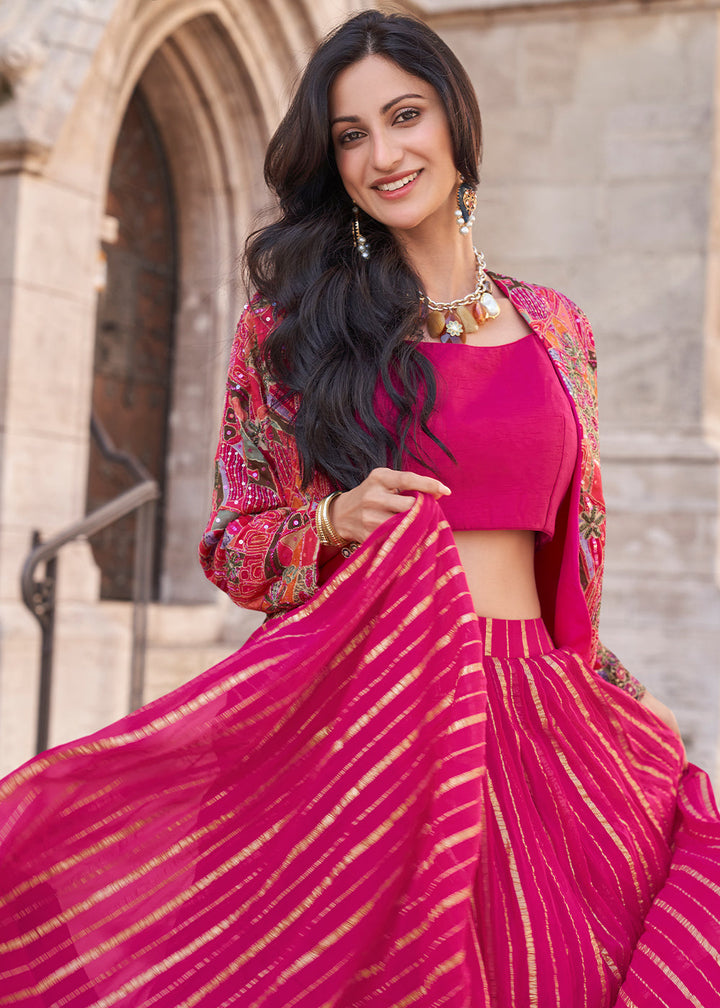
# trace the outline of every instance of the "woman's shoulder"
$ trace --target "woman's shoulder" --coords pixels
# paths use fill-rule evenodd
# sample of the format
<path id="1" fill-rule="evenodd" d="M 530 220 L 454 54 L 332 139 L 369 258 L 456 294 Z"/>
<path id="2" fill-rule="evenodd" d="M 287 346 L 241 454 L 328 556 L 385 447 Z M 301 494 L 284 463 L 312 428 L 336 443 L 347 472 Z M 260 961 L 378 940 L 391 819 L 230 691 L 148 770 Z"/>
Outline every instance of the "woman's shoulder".
<path id="1" fill-rule="evenodd" d="M 282 314 L 276 305 L 257 292 L 245 306 L 242 312 L 238 323 L 235 342 L 241 344 L 247 351 L 251 351 L 262 345 L 267 336 L 276 328 L 282 318 Z"/>
<path id="2" fill-rule="evenodd" d="M 552 287 L 520 280 L 493 271 L 492 277 L 510 299 L 516 309 L 520 311 L 535 330 L 551 345 L 580 346 L 593 368 L 595 365 L 595 344 L 590 324 L 584 312 L 571 298 Z"/>
<path id="3" fill-rule="evenodd" d="M 493 271 L 492 276 L 506 292 L 516 306 L 525 309 L 530 314 L 541 319 L 562 315 L 568 315 L 577 320 L 581 319 L 587 322 L 584 313 L 572 299 L 555 288 L 545 285 L 519 279 Z"/>
<path id="4" fill-rule="evenodd" d="M 230 373 L 243 373 L 249 369 L 254 371 L 262 367 L 262 358 L 259 352 L 268 336 L 278 325 L 283 316 L 276 306 L 257 292 L 244 307 L 238 322 L 233 342 L 230 359 Z"/>

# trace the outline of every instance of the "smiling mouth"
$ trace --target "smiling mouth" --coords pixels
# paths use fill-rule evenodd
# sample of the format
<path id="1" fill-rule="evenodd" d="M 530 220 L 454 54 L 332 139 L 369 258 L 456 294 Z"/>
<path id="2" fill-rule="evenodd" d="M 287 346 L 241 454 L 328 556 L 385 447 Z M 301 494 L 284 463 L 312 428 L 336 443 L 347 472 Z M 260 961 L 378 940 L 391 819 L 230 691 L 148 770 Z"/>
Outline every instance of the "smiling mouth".
<path id="1" fill-rule="evenodd" d="M 380 191 L 385 192 L 390 192 L 395 191 L 405 186 L 418 177 L 420 171 L 416 171 L 402 178 L 392 182 L 377 185 L 375 188 Z"/>

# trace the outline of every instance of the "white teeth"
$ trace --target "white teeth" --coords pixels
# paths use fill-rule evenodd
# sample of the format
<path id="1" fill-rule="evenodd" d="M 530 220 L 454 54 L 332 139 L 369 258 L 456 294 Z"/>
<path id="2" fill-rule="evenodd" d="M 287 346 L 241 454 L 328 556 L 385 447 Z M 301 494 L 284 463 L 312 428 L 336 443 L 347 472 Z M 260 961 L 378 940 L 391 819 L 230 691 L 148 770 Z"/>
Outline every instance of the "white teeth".
<path id="1" fill-rule="evenodd" d="M 394 191 L 406 185 L 413 180 L 419 175 L 419 172 L 415 172 L 411 174 L 393 182 L 378 185 L 377 189 L 381 191 Z"/>

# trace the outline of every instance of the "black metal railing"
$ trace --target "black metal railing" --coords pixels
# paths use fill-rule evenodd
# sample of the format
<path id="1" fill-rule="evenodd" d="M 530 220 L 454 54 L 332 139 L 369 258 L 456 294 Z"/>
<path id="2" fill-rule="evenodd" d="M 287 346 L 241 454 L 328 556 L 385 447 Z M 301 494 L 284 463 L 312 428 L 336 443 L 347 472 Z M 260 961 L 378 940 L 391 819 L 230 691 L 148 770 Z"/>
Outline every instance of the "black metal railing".
<path id="1" fill-rule="evenodd" d="M 136 458 L 115 448 L 95 415 L 91 419 L 91 431 L 105 457 L 126 467 L 141 482 L 43 542 L 38 530 L 33 533 L 32 549 L 23 566 L 21 577 L 22 598 L 41 626 L 41 652 L 36 749 L 38 753 L 46 749 L 48 745 L 52 684 L 58 552 L 66 544 L 79 538 L 87 538 L 133 512 L 137 512 L 134 561 L 132 639 L 129 711 L 136 709 L 143 702 L 145 659 L 147 636 L 147 608 L 150 598 L 154 548 L 156 503 L 160 495 L 158 484 Z M 44 575 L 38 579 L 35 572 L 40 564 L 44 564 Z"/>

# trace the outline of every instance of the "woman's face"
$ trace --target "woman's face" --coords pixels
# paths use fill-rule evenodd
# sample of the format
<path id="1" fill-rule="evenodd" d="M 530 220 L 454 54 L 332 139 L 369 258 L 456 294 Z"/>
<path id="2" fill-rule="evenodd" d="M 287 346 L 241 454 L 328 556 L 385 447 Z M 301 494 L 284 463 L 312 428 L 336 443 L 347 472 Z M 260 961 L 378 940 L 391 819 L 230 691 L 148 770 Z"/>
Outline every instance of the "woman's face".
<path id="1" fill-rule="evenodd" d="M 459 175 L 454 163 L 451 137 L 443 103 L 432 85 L 402 69 L 386 57 L 370 54 L 337 75 L 329 94 L 331 132 L 337 164 L 346 192 L 365 212 L 394 231 L 407 232 L 425 225 L 455 227 L 454 200 Z"/>

